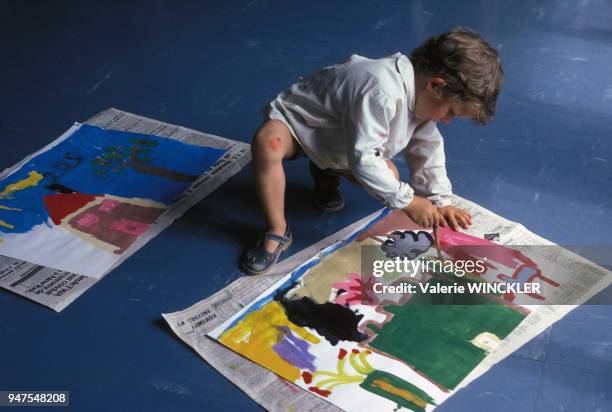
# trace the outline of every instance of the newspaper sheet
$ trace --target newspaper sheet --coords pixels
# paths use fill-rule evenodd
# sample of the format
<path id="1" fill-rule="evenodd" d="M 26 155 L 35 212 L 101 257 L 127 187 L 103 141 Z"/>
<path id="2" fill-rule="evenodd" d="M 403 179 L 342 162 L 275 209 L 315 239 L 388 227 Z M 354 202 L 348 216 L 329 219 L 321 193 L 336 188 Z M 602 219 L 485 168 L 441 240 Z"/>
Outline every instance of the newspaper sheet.
<path id="1" fill-rule="evenodd" d="M 132 114 L 112 108 L 99 113 L 84 123 L 110 130 L 124 131 L 167 138 L 176 141 L 196 146 L 209 147 L 223 150 L 223 154 L 205 173 L 201 174 L 175 202 L 161 214 L 145 233 L 139 236 L 135 242 L 110 265 L 94 273 L 75 273 L 35 264 L 4 256 L 0 257 L 0 286 L 8 290 L 37 302 L 59 312 L 63 309 L 110 271 L 117 266 L 187 211 L 191 207 L 244 167 L 250 160 L 250 148 L 248 144 L 200 132 Z M 62 136 L 39 151 L 29 156 L 17 164 L 4 170 L 0 175 L 0 179 L 10 175 L 39 154 L 43 153 L 69 136 L 71 131 L 79 127 L 78 123 Z"/>
<path id="2" fill-rule="evenodd" d="M 255 277 L 243 277 L 209 298 L 205 299 L 182 311 L 163 315 L 174 332 L 208 362 L 262 406 L 269 410 L 339 410 L 339 408 L 314 395 L 280 378 L 270 371 L 246 359 L 206 336 L 246 307 L 261 294 L 297 267 L 339 240 L 360 229 L 380 212 L 371 215 L 280 263 L 272 275 Z M 506 357 L 572 310 L 577 305 L 533 305 L 529 315 L 503 341 L 500 347 L 492 353 L 461 382 L 449 395 L 462 388 L 481 375 L 493 365 Z M 552 245 L 552 243 L 528 231 L 521 225 L 503 218 L 465 199 L 455 196 L 454 205 L 466 209 L 472 214 L 474 223 L 467 233 L 480 237 L 495 233 L 498 243 L 508 245 Z M 610 284 L 612 277 L 608 271 L 587 261 L 570 251 L 560 252 L 561 248 L 555 247 L 556 259 L 567 266 L 578 262 L 587 268 L 575 280 L 574 290 L 580 291 L 581 296 L 573 296 L 571 301 L 581 304 Z"/>

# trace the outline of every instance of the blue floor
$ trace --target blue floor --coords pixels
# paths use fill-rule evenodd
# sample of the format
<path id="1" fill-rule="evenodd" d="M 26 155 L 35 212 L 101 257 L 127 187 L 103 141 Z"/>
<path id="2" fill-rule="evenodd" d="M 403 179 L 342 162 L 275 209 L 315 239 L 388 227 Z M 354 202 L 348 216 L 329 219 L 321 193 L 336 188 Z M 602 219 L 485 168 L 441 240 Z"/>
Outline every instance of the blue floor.
<path id="1" fill-rule="evenodd" d="M 256 0 L 228 1 L 13 1 L 1 2 L 2 75 L 0 82 L 0 167 L 7 167 L 49 142 L 70 126 L 110 106 L 247 142 L 259 123 L 262 105 L 300 75 L 347 58 L 352 52 L 375 58 L 399 51 L 407 53 L 426 37 L 459 24 L 481 31 L 500 51 L 507 76 L 495 123 L 483 128 L 461 121 L 440 128 L 446 137 L 448 168 L 455 191 L 557 243 L 612 247 L 612 74 L 612 4 L 607 0 L 577 2 L 541 1 L 321 1 L 299 2 Z M 262 226 L 248 168 L 244 169 L 60 314 L 4 292 L 0 293 L 0 390 L 70 390 L 73 411 L 157 411 L 258 410 L 257 405 L 170 334 L 160 319 L 160 313 L 181 309 L 216 291 L 240 276 L 236 257 Z M 612 306 L 582 306 L 440 407 L 439 411 L 612 411 Z M 295 234 L 293 253 L 374 211 L 379 206 L 365 192 L 346 184 L 347 209 L 337 214 L 321 214 L 310 205 L 306 161 L 289 163 L 288 217 Z"/>

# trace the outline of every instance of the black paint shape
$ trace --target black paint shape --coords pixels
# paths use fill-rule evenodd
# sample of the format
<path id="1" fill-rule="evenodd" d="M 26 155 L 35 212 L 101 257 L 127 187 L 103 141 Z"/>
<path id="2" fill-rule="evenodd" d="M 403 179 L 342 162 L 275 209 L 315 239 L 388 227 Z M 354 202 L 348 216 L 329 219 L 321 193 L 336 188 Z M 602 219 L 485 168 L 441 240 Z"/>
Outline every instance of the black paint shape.
<path id="1" fill-rule="evenodd" d="M 358 330 L 358 325 L 364 314 L 358 315 L 350 309 L 341 305 L 329 302 L 320 304 L 307 297 L 295 300 L 290 300 L 285 298 L 285 293 L 293 287 L 290 287 L 276 295 L 275 298 L 284 308 L 288 319 L 297 326 L 311 328 L 315 330 L 334 346 L 340 341 L 350 341 L 359 342 L 367 339 L 368 335 Z"/>
<path id="2" fill-rule="evenodd" d="M 412 231 L 396 231 L 386 236 L 387 238 L 381 248 L 387 257 L 392 258 L 400 257 L 412 260 L 427 251 L 433 245 L 433 237 L 427 231 L 420 231 L 416 233 Z"/>
<path id="3" fill-rule="evenodd" d="M 62 194 L 66 194 L 75 193 L 75 191 L 63 185 L 56 183 L 52 183 L 45 186 L 46 189 L 57 192 Z"/>

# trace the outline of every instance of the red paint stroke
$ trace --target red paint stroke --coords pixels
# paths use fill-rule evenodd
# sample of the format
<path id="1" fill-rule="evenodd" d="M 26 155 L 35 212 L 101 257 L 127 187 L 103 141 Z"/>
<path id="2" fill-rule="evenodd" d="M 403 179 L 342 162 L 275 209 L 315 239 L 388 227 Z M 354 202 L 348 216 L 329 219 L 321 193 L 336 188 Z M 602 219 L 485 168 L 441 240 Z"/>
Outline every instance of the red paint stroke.
<path id="1" fill-rule="evenodd" d="M 303 371 L 302 373 L 302 377 L 304 381 L 306 384 L 310 384 L 312 381 L 313 377 L 311 373 L 307 371 Z"/>
<path id="2" fill-rule="evenodd" d="M 82 208 L 87 204 L 94 200 L 98 196 L 80 193 L 67 193 L 65 194 L 58 194 L 46 195 L 43 197 L 43 201 L 50 217 L 55 225 L 60 225 L 63 218 L 73 213 Z"/>
<path id="3" fill-rule="evenodd" d="M 338 359 L 342 359 L 346 356 L 347 352 L 345 349 L 340 349 L 338 355 Z"/>
<path id="4" fill-rule="evenodd" d="M 356 349 L 352 349 L 352 353 L 355 354 L 359 354 L 360 352 L 360 351 Z"/>
<path id="5" fill-rule="evenodd" d="M 319 395 L 324 397 L 328 397 L 331 393 L 332 392 L 328 390 L 324 390 L 317 388 L 319 387 L 309 387 L 308 389 L 313 392 L 318 394 Z"/>

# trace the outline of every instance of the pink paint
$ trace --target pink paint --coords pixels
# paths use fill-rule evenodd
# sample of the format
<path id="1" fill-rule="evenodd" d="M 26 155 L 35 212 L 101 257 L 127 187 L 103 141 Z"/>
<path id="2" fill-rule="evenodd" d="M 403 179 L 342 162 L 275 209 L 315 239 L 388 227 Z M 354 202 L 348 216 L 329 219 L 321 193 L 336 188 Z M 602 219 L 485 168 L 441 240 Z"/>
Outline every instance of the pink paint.
<path id="1" fill-rule="evenodd" d="M 119 201 L 111 199 L 106 199 L 101 202 L 101 203 L 99 210 L 103 212 L 110 212 L 117 207 L 120 203 Z"/>
<path id="2" fill-rule="evenodd" d="M 135 236 L 139 236 L 145 232 L 150 226 L 148 223 L 139 222 L 128 219 L 122 218 L 122 219 L 112 222 L 110 226 L 112 230 L 122 232 L 131 235 Z"/>
<path id="3" fill-rule="evenodd" d="M 520 251 L 505 247 L 484 239 L 479 238 L 447 228 L 440 228 L 438 232 L 439 234 L 441 249 L 447 253 L 455 260 L 459 259 L 462 260 L 487 259 L 488 266 L 495 268 L 490 262 L 496 262 L 501 264 L 510 268 L 516 268 L 521 265 L 525 264 L 536 268 L 537 264 L 530 259 L 523 255 Z"/>
<path id="4" fill-rule="evenodd" d="M 360 303 L 362 294 L 362 287 L 361 276 L 356 273 L 348 273 L 348 281 L 343 281 L 334 283 L 333 287 L 338 290 L 342 289 L 346 292 L 344 292 L 335 298 L 334 303 L 342 305 L 347 305 L 351 303 Z"/>
<path id="5" fill-rule="evenodd" d="M 86 213 L 78 218 L 76 222 L 79 226 L 84 228 L 88 228 L 94 225 L 100 221 L 99 217 L 91 213 Z"/>
<path id="6" fill-rule="evenodd" d="M 487 268 L 503 270 L 496 267 L 494 262 L 513 269 L 512 275 L 498 273 L 496 277 L 506 283 L 529 283 L 538 279 L 554 287 L 560 287 L 559 283 L 543 275 L 536 262 L 523 255 L 520 251 L 463 233 L 454 231 L 448 228 L 439 228 L 440 248 L 454 260 L 486 260 Z M 504 299 L 510 302 L 514 301 L 515 295 L 510 292 L 504 295 Z M 530 297 L 540 300 L 545 300 L 545 297 L 531 292 Z"/>

